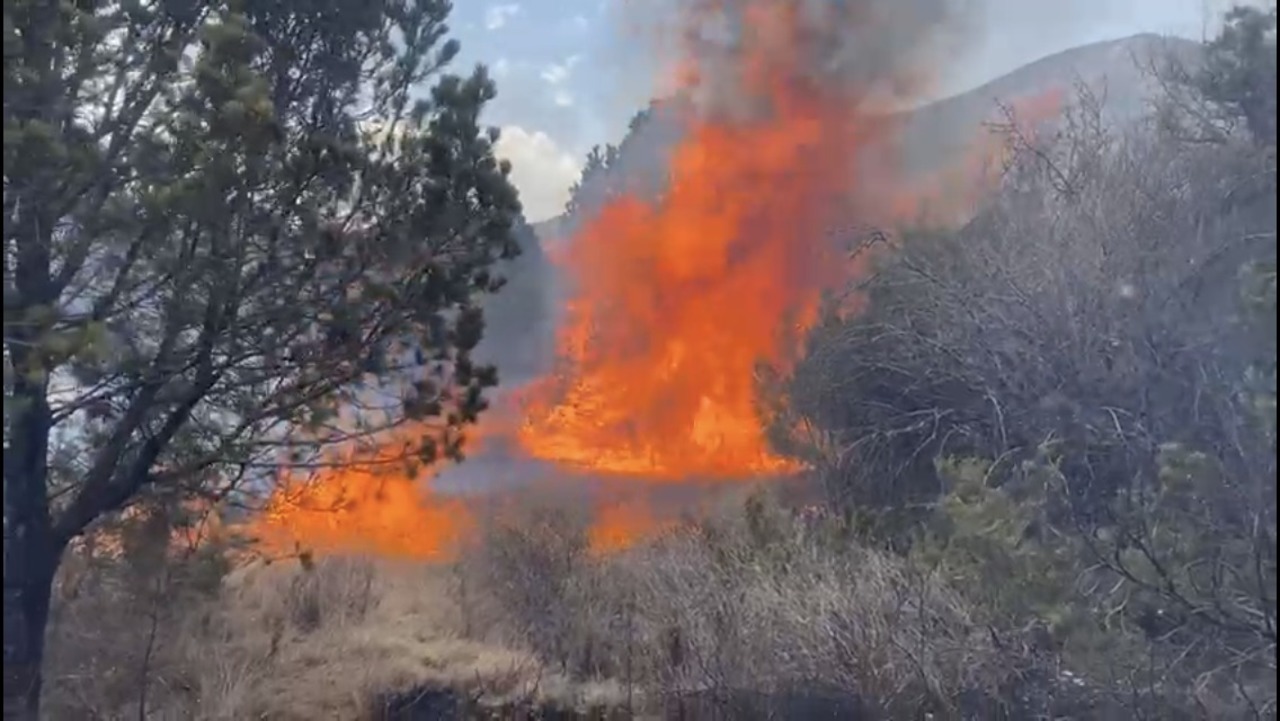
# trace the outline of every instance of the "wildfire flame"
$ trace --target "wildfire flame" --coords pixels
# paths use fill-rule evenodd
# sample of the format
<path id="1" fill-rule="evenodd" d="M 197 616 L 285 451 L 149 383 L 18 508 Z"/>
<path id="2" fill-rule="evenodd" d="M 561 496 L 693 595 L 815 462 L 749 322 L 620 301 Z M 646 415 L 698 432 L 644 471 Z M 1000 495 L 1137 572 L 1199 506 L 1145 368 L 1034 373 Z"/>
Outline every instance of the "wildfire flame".
<path id="1" fill-rule="evenodd" d="M 770 452 L 757 402 L 756 367 L 761 362 L 784 367 L 797 350 L 800 331 L 813 319 L 824 283 L 840 273 L 831 235 L 848 212 L 847 200 L 859 152 L 882 127 L 860 115 L 858 90 L 813 73 L 812 18 L 805 20 L 799 1 L 735 3 L 741 28 L 731 88 L 709 88 L 716 96 L 732 95 L 737 108 L 690 113 L 687 133 L 672 155 L 667 192 L 654 202 L 628 195 L 612 200 L 568 240 L 563 255 L 573 288 L 558 344 L 565 372 L 532 387 L 520 439 L 525 451 L 538 458 L 657 480 L 738 479 L 793 470 L 793 463 Z M 679 75 L 691 95 L 706 91 L 701 58 L 691 53 Z"/>
<path id="2" fill-rule="evenodd" d="M 396 431 L 402 441 L 391 440 L 372 449 L 352 450 L 324 468 L 315 471 L 282 473 L 264 509 L 252 519 L 249 532 L 268 554 L 287 554 L 299 548 L 318 553 L 366 553 L 383 557 L 435 561 L 451 558 L 462 540 L 471 532 L 474 519 L 462 499 L 442 497 L 398 462 L 415 433 L 411 427 Z"/>

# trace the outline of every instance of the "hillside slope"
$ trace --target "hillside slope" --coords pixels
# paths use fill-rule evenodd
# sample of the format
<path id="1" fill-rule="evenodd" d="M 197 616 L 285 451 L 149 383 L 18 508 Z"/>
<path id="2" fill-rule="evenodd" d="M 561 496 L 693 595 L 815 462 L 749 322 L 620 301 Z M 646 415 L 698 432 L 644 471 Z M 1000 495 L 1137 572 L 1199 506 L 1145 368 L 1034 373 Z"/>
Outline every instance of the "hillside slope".
<path id="1" fill-rule="evenodd" d="M 1137 117 L 1145 111 L 1158 83 L 1149 72 L 1153 63 L 1161 63 L 1170 55 L 1182 62 L 1194 62 L 1201 46 L 1193 41 L 1150 34 L 1142 34 L 1122 39 L 1089 44 L 1045 57 L 969 91 L 937 101 L 909 113 L 904 119 L 903 142 L 909 172 L 929 172 L 955 157 L 982 132 L 982 125 L 1000 117 L 1000 105 L 1059 91 L 1069 94 L 1082 82 L 1106 102 L 1104 108 L 1110 120 L 1120 122 Z"/>
<path id="2" fill-rule="evenodd" d="M 1076 85 L 1083 82 L 1104 99 L 1108 117 L 1119 122 L 1142 113 L 1157 86 L 1148 69 L 1170 55 L 1184 62 L 1194 62 L 1201 45 L 1190 40 L 1143 34 L 1120 39 L 1089 44 L 1042 58 L 967 92 L 948 97 L 907 112 L 890 121 L 901 126 L 900 142 L 906 153 L 904 170 L 913 175 L 934 172 L 961 155 L 967 147 L 984 136 L 984 124 L 1000 118 L 1000 104 L 1040 97 L 1057 90 L 1069 95 Z M 619 145 L 619 160 L 605 174 L 586 184 L 583 206 L 589 209 L 600 202 L 601 188 L 624 178 L 628 184 L 650 190 L 659 189 L 664 179 L 667 155 L 680 136 L 681 99 L 655 100 Z M 534 226 L 543 242 L 552 241 L 571 226 L 572 218 L 556 217 Z"/>

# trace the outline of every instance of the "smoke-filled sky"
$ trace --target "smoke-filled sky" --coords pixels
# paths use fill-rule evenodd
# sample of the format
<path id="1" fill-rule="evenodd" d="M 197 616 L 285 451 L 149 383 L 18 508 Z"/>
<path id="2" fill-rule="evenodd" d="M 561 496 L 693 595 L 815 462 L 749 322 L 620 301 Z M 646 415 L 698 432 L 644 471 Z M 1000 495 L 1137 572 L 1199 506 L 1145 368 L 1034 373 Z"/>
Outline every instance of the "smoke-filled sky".
<path id="1" fill-rule="evenodd" d="M 559 214 L 585 154 L 592 145 L 620 141 L 630 117 L 657 92 L 655 75 L 661 61 L 651 36 L 636 32 L 638 0 L 471 0 L 456 2 L 452 26 L 464 49 L 463 63 L 487 63 L 499 84 L 499 98 L 491 105 L 488 122 L 504 129 L 500 152 L 512 160 L 528 217 L 535 222 Z M 937 95 L 947 95 L 970 88 L 1044 56 L 1087 43 L 1152 32 L 1200 39 L 1232 0 L 954 0 L 966 7 L 964 34 L 939 74 Z"/>

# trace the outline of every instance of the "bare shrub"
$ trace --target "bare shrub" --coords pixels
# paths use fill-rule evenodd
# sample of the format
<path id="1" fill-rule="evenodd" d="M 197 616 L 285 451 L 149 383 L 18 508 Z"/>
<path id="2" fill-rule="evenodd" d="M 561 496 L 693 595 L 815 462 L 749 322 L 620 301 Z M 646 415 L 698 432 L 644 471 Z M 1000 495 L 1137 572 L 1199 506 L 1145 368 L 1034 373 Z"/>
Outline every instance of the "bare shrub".
<path id="1" fill-rule="evenodd" d="M 720 517 L 689 522 L 654 542 L 621 553 L 593 556 L 581 552 L 581 542 L 563 538 L 555 515 L 526 515 L 527 526 L 494 530 L 471 558 L 473 578 L 486 579 L 475 591 L 498 602 L 494 618 L 516 625 L 534 651 L 580 677 L 610 676 L 622 683 L 630 706 L 697 718 L 797 718 L 819 712 L 893 719 L 930 710 L 944 718 L 997 708 L 998 701 L 1039 663 L 1026 649 L 993 647 L 994 629 L 976 623 L 965 601 L 936 576 L 915 571 L 904 559 L 850 543 L 834 519 L 807 521 L 780 507 L 771 497 L 759 495 Z M 1000 637 L 1019 638 L 1017 629 L 999 629 Z"/>
<path id="2" fill-rule="evenodd" d="M 526 646 L 550 663 L 579 675 L 609 675 L 609 669 L 598 668 L 595 647 L 598 635 L 594 617 L 596 588 L 591 577 L 587 516 L 563 507 L 535 504 L 520 508 L 507 503 L 488 520 L 479 540 L 459 562 L 457 571 L 459 583 L 468 584 L 466 596 L 459 599 L 470 615 L 463 625 L 476 625 L 476 615 L 492 620 L 501 639 Z"/>
<path id="3" fill-rule="evenodd" d="M 286 615 L 295 628 L 304 632 L 314 631 L 323 624 L 334 625 L 362 622 L 378 599 L 373 594 L 376 570 L 368 559 L 350 558 L 333 558 L 317 563 L 307 554 L 301 559 L 301 572 L 293 579 L 283 600 Z"/>
<path id="4" fill-rule="evenodd" d="M 1035 138 L 1006 127 L 1012 155 L 1000 193 L 965 226 L 954 231 L 904 235 L 860 288 L 867 311 L 856 318 L 831 317 L 814 332 L 808 356 L 790 380 L 791 410 L 825 442 L 814 450 L 832 499 L 852 513 L 875 512 L 865 531 L 905 545 L 917 542 L 921 521 L 973 527 L 948 530 L 943 564 L 979 575 L 989 587 L 959 584 L 980 617 L 993 618 L 997 607 L 1016 608 L 1024 621 L 1062 627 L 1052 614 L 1073 603 L 1087 610 L 1067 645 L 1097 644 L 1087 653 L 1056 654 L 1091 688 L 1100 688 L 1140 718 L 1265 717 L 1275 712 L 1275 300 L 1261 316 L 1241 302 L 1241 269 L 1274 279 L 1276 217 L 1274 148 L 1240 132 L 1191 141 L 1158 123 L 1117 130 L 1103 125 L 1100 100 L 1083 89 L 1056 136 Z M 985 459 L 980 476 L 966 487 L 936 469 L 950 457 Z M 987 594 L 1002 562 L 1019 567 L 1013 586 L 1040 599 Z"/>
<path id="5" fill-rule="evenodd" d="M 815 332 L 807 359 L 796 371 L 789 389 L 793 410 L 831 438 L 825 472 L 832 496 L 848 505 L 886 507 L 932 498 L 942 490 L 931 470 L 936 457 L 953 454 L 1001 457 L 1009 451 L 1034 449 L 1054 436 L 1081 449 L 1079 471 L 1098 496 L 1122 479 L 1154 474 L 1153 450 L 1176 439 L 1220 450 L 1241 473 L 1255 478 L 1268 470 L 1264 456 L 1235 442 L 1249 435 L 1236 398 L 1250 358 L 1248 330 L 1232 320 L 1239 308 L 1235 278 L 1242 261 L 1274 252 L 1274 179 L 1248 145 L 1211 147 L 1173 142 L 1151 130 L 1115 134 L 1101 125 L 1099 103 L 1086 92 L 1071 112 L 1061 136 L 1044 140 L 1011 135 L 1014 152 L 1003 190 L 986 210 L 957 232 L 906 237 L 859 291 L 867 297 L 866 313 L 848 322 L 833 317 Z"/>

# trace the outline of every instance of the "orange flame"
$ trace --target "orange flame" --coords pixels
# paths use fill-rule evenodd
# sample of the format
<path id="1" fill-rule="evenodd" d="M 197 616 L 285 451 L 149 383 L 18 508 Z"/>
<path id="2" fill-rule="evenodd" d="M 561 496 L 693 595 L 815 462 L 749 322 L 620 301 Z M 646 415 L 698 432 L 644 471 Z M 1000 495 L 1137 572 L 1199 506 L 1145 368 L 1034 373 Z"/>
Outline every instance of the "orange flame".
<path id="1" fill-rule="evenodd" d="M 167 535 L 165 551 L 171 556 L 180 557 L 195 550 L 208 543 L 225 541 L 230 538 L 229 529 L 222 521 L 217 505 L 202 498 L 191 498 L 181 502 L 177 508 L 165 509 L 144 503 L 124 507 L 117 516 L 105 518 L 71 541 L 69 545 L 72 553 L 93 557 L 119 559 L 126 553 L 125 524 L 144 524 L 152 520 L 161 520 L 163 525 L 159 526 Z M 158 537 L 145 540 L 158 541 Z M 169 515 L 176 511 L 178 515 Z"/>
<path id="2" fill-rule="evenodd" d="M 589 549 L 596 554 L 608 554 L 626 550 L 642 540 L 653 537 L 674 524 L 675 519 L 667 515 L 663 515 L 654 509 L 648 499 L 640 497 L 601 504 L 595 511 L 593 521 L 588 532 Z"/>
<path id="3" fill-rule="evenodd" d="M 456 552 L 459 543 L 472 531 L 473 520 L 469 509 L 462 500 L 442 498 L 398 460 L 404 456 L 405 442 L 388 442 L 371 451 L 353 451 L 336 463 L 312 474 L 287 473 L 278 481 L 265 509 L 254 518 L 249 530 L 267 553 L 291 553 L 298 549 L 319 553 L 368 553 L 383 557 L 435 561 L 448 559 Z M 406 439 L 413 435 L 411 428 L 396 433 Z"/>
<path id="4" fill-rule="evenodd" d="M 734 479 L 793 470 L 793 464 L 769 451 L 754 387 L 758 362 L 784 366 L 797 349 L 800 331 L 812 320 L 824 282 L 839 276 L 830 235 L 848 209 L 846 199 L 859 150 L 879 128 L 859 117 L 858 98 L 850 88 L 824 81 L 805 66 L 814 51 L 807 45 L 799 1 L 746 2 L 733 95 L 747 111 L 697 114 L 672 157 L 668 192 L 654 203 L 626 195 L 613 201 L 569 240 L 564 255 L 575 288 L 558 344 L 567 372 L 532 387 L 520 441 L 530 455 L 594 469 L 670 481 L 688 478 Z M 680 66 L 682 82 L 694 94 L 704 73 L 693 56 Z"/>

